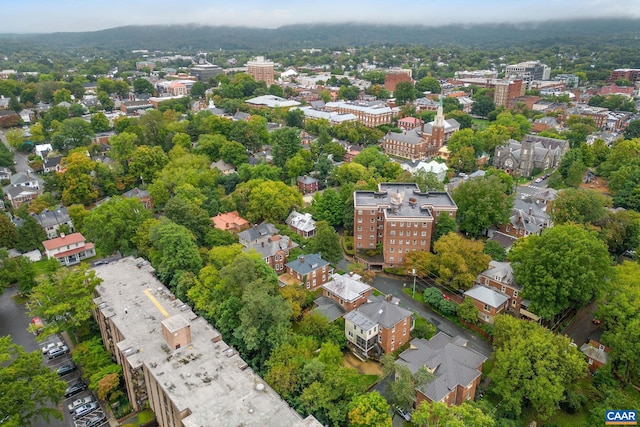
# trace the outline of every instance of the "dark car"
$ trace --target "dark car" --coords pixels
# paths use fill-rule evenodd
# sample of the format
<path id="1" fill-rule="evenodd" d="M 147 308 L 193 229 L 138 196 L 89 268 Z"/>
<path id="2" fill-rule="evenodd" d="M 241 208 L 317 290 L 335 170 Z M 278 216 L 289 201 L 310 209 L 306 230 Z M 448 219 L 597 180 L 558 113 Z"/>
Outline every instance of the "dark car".
<path id="1" fill-rule="evenodd" d="M 67 398 L 76 394 L 79 393 L 87 388 L 87 386 L 84 382 L 80 381 L 71 385 L 66 389 L 65 394 L 65 398 Z"/>
<path id="2" fill-rule="evenodd" d="M 76 364 L 70 363 L 60 366 L 56 371 L 59 376 L 62 376 L 77 370 Z"/>
<path id="3" fill-rule="evenodd" d="M 99 425 L 105 422 L 106 418 L 104 414 L 96 414 L 88 416 L 84 424 L 78 424 L 85 427 L 94 427 Z"/>

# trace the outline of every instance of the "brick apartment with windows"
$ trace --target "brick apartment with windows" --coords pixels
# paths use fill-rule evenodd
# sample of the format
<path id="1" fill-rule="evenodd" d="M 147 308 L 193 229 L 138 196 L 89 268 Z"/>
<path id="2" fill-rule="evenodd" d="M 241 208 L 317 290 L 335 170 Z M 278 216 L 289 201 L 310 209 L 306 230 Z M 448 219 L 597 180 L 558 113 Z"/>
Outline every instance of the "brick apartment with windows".
<path id="1" fill-rule="evenodd" d="M 433 375 L 433 380 L 416 388 L 416 395 L 415 402 L 416 408 L 423 401 L 444 403 L 448 406 L 459 405 L 468 400 L 475 400 L 476 387 L 480 384 L 482 367 L 487 358 L 479 353 L 469 348 L 465 339 L 459 336 L 452 338 L 442 331 L 429 340 L 419 339 L 412 340 L 409 348 L 400 354 L 397 363 L 405 366 L 414 374 L 422 367 L 427 368 Z"/>
<path id="2" fill-rule="evenodd" d="M 391 267 L 403 265 L 407 253 L 417 250 L 429 251 L 435 223 L 440 215 L 456 216 L 457 207 L 448 192 L 420 192 L 418 185 L 414 183 L 379 183 L 379 191 L 354 191 L 354 241 L 357 252 L 377 248 L 380 243 L 382 247 L 383 261 L 368 261 L 362 258 L 360 261 L 367 263 L 369 267 Z"/>
<path id="3" fill-rule="evenodd" d="M 410 333 L 414 326 L 412 316 L 412 312 L 399 306 L 391 301 L 392 297 L 388 296 L 360 306 L 344 315 L 345 323 L 345 334 L 348 342 L 366 357 L 375 356 L 379 357 L 383 353 L 391 353 L 412 339 Z"/>
<path id="4" fill-rule="evenodd" d="M 333 271 L 327 260 L 322 259 L 321 254 L 309 254 L 299 256 L 297 259 L 286 264 L 286 274 L 279 277 L 280 282 L 284 284 L 300 284 L 311 290 L 314 290 L 326 283 L 330 278 Z"/>

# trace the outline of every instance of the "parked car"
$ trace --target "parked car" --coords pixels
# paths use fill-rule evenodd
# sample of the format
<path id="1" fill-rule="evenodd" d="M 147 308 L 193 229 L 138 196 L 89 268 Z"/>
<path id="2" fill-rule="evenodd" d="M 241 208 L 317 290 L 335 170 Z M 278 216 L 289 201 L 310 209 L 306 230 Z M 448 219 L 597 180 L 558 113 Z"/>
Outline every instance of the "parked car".
<path id="1" fill-rule="evenodd" d="M 79 393 L 87 388 L 87 386 L 83 381 L 79 381 L 67 387 L 67 388 L 65 392 L 65 398 L 67 398 Z"/>
<path id="2" fill-rule="evenodd" d="M 401 407 L 397 406 L 396 405 L 395 410 L 405 421 L 411 421 L 412 417 L 410 412 L 403 410 Z"/>
<path id="3" fill-rule="evenodd" d="M 92 394 L 83 398 L 77 399 L 68 405 L 69 413 L 74 413 L 77 408 L 88 403 L 94 402 L 94 398 Z"/>
<path id="4" fill-rule="evenodd" d="M 57 368 L 56 372 L 59 376 L 63 376 L 76 370 L 77 370 L 77 366 L 73 363 L 69 363 L 61 366 Z"/>
<path id="5" fill-rule="evenodd" d="M 535 183 L 540 183 L 542 182 L 544 178 L 540 177 L 536 179 L 535 178 Z"/>
<path id="6" fill-rule="evenodd" d="M 74 415 L 74 419 L 77 419 L 82 417 L 98 409 L 98 405 L 96 402 L 92 402 L 80 406 L 80 407 L 76 408 Z"/>
<path id="7" fill-rule="evenodd" d="M 69 352 L 69 348 L 65 345 L 62 345 L 62 346 L 51 349 L 48 353 L 48 357 L 49 359 L 53 359 Z"/>
<path id="8" fill-rule="evenodd" d="M 42 348 L 42 353 L 43 355 L 46 354 L 52 349 L 63 346 L 65 344 L 61 341 L 57 341 L 59 342 L 54 342 L 50 343 L 43 347 Z"/>
<path id="9" fill-rule="evenodd" d="M 99 425 L 106 421 L 106 418 L 104 414 L 94 414 L 89 416 L 86 420 L 84 424 L 81 424 L 82 426 L 87 427 L 94 427 Z"/>

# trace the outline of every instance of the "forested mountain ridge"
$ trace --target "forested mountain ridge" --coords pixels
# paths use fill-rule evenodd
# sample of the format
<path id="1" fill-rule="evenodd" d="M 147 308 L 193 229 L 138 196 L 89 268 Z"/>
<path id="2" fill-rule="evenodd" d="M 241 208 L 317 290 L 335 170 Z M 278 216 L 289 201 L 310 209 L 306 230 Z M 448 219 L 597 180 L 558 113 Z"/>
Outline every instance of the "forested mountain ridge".
<path id="1" fill-rule="evenodd" d="M 333 24 L 293 25 L 270 29 L 239 27 L 187 25 L 157 26 L 128 26 L 90 32 L 72 32 L 45 34 L 0 34 L 0 48 L 33 43 L 41 46 L 74 48 L 87 47 L 98 47 L 115 49 L 188 50 L 200 49 L 273 50 L 318 47 L 369 46 L 378 45 L 423 44 L 434 46 L 459 45 L 469 47 L 502 47 L 526 44 L 543 45 L 560 43 L 581 45 L 604 44 L 621 45 L 640 38 L 640 20 L 626 19 L 594 19 L 590 20 L 552 21 L 535 23 L 501 24 L 448 25 L 439 27 L 355 24 Z"/>

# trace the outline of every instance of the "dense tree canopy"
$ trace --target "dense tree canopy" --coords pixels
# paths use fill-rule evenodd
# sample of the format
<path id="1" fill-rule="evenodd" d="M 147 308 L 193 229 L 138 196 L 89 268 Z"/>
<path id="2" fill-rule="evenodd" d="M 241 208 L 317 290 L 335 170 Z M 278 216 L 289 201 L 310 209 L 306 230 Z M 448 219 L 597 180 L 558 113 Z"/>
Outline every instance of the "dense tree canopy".
<path id="1" fill-rule="evenodd" d="M 501 315 L 496 318 L 495 324 L 494 347 L 495 367 L 492 374 L 493 391 L 501 398 L 506 410 L 518 415 L 522 412 L 524 406 L 530 404 L 535 412 L 540 418 L 545 419 L 552 415 L 559 409 L 558 405 L 563 398 L 565 391 L 570 384 L 586 375 L 586 362 L 576 346 L 572 346 L 568 337 L 557 335 L 536 323 L 518 319 L 507 315 Z"/>
<path id="2" fill-rule="evenodd" d="M 43 364 L 42 356 L 39 351 L 28 353 L 20 346 L 13 343 L 10 336 L 0 337 L 0 400 L 0 420 L 6 427 L 17 427 L 31 425 L 40 418 L 48 422 L 52 419 L 63 419 L 62 414 L 56 407 L 63 399 L 66 383 L 59 379 L 58 375 L 47 366 Z"/>
<path id="3" fill-rule="evenodd" d="M 475 237 L 480 236 L 485 229 L 492 225 L 505 223 L 509 218 L 513 204 L 513 196 L 508 196 L 506 185 L 496 176 L 490 176 L 485 178 L 471 179 L 463 183 L 453 191 L 452 196 L 458 207 L 457 217 L 461 232 L 465 232 Z"/>
<path id="4" fill-rule="evenodd" d="M 512 263 L 516 282 L 522 287 L 522 296 L 531 301 L 531 311 L 546 319 L 550 319 L 562 311 L 571 307 L 582 307 L 596 296 L 610 278 L 611 261 L 606 246 L 594 233 L 576 225 L 557 225 L 544 231 L 541 235 L 531 235 L 518 241 L 508 255 Z"/>

